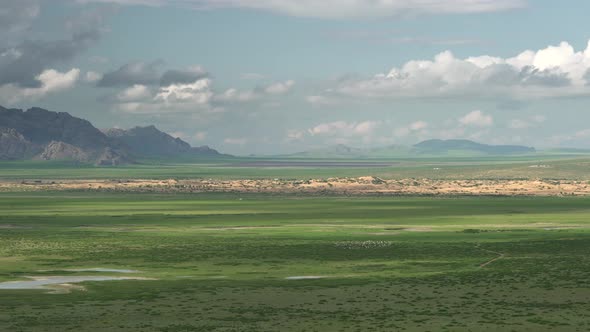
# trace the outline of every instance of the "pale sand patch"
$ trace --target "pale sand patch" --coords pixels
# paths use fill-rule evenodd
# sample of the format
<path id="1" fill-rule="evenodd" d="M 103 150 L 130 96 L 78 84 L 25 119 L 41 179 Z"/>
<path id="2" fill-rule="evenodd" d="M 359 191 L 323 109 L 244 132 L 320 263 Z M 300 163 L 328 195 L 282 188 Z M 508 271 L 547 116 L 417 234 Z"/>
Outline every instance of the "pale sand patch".
<path id="1" fill-rule="evenodd" d="M 406 228 L 402 229 L 405 231 L 414 232 L 429 232 L 433 231 L 433 228 L 431 227 L 413 227 L 411 228 Z"/>
<path id="2" fill-rule="evenodd" d="M 11 224 L 0 224 L 0 229 L 30 229 L 31 227 L 26 226 L 22 226 Z"/>
<path id="3" fill-rule="evenodd" d="M 82 291 L 86 291 L 86 289 L 84 286 L 68 283 L 66 284 L 59 284 L 53 285 L 46 288 L 50 289 L 52 289 L 46 293 L 48 294 L 67 294 L 74 290 Z"/>
<path id="4" fill-rule="evenodd" d="M 196 227 L 197 229 L 206 230 L 213 230 L 217 231 L 230 230 L 244 230 L 259 229 L 263 229 L 280 228 L 285 226 L 236 226 L 234 227 L 212 227 L 204 228 Z"/>
<path id="5" fill-rule="evenodd" d="M 284 279 L 289 280 L 311 280 L 327 278 L 326 276 L 290 276 L 292 277 L 287 277 Z"/>
<path id="6" fill-rule="evenodd" d="M 99 268 L 88 268 L 70 269 L 50 270 L 49 271 L 57 271 L 78 272 L 103 272 L 122 273 L 138 273 L 142 271 L 127 269 L 121 269 L 103 268 L 97 267 Z M 48 271 L 48 270 L 40 270 L 40 272 L 44 272 Z"/>
<path id="7" fill-rule="evenodd" d="M 560 230 L 575 229 L 579 229 L 583 227 L 571 226 L 563 226 L 561 227 L 546 227 L 542 229 L 545 230 Z"/>
<path id="8" fill-rule="evenodd" d="M 56 288 L 59 290 L 70 290 L 75 287 L 63 285 L 67 285 L 89 281 L 103 281 L 126 280 L 157 280 L 152 278 L 136 277 L 122 277 L 100 276 L 27 276 L 27 278 L 32 280 L 0 282 L 0 290 L 10 290 L 33 289 L 47 289 L 55 292 Z"/>
<path id="9" fill-rule="evenodd" d="M 401 233 L 399 232 L 374 232 L 372 233 L 356 233 L 354 234 L 365 235 L 381 236 L 392 235 L 397 235 Z"/>

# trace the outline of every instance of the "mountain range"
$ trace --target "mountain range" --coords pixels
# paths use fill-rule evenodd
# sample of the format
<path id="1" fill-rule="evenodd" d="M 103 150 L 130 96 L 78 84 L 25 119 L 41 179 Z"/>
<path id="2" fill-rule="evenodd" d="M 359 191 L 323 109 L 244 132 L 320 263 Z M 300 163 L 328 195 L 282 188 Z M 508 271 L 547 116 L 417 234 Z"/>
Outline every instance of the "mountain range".
<path id="1" fill-rule="evenodd" d="M 454 139 L 452 140 L 445 140 L 433 139 L 421 142 L 412 146 L 396 145 L 374 148 L 355 148 L 340 144 L 329 147 L 306 151 L 289 155 L 285 157 L 300 158 L 341 158 L 356 159 L 381 158 L 385 159 L 390 158 L 419 157 L 461 157 L 484 156 L 495 156 L 518 155 L 531 154 L 536 152 L 535 148 L 515 145 L 493 145 L 483 144 L 467 140 Z"/>
<path id="2" fill-rule="evenodd" d="M 93 126 L 89 121 L 72 116 L 64 112 L 54 112 L 35 107 L 27 110 L 9 109 L 0 106 L 0 160 L 23 160 L 27 159 L 50 160 L 70 160 L 86 163 L 93 163 L 97 165 L 118 165 L 132 163 L 139 159 L 149 157 L 171 157 L 184 156 L 207 157 L 222 156 L 219 152 L 206 146 L 194 147 L 179 138 L 175 138 L 153 126 L 143 127 L 136 127 L 128 130 L 118 129 L 110 129 L 102 131 Z"/>

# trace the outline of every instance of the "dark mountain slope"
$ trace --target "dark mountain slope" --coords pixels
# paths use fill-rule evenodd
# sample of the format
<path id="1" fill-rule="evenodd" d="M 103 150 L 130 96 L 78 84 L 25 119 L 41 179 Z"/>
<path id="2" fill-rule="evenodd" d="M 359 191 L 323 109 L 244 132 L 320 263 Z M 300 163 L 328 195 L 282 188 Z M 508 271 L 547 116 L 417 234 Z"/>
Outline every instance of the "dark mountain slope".
<path id="1" fill-rule="evenodd" d="M 105 131 L 106 135 L 113 140 L 118 142 L 129 149 L 132 154 L 136 156 L 159 157 L 167 157 L 193 155 L 198 156 L 216 156 L 221 154 L 219 152 L 206 146 L 198 147 L 193 147 L 188 143 L 179 138 L 175 138 L 168 134 L 159 130 L 154 125 L 145 127 L 135 127 L 127 130 L 119 129 L 109 129 Z"/>
<path id="2" fill-rule="evenodd" d="M 18 109 L 7 109 L 0 106 L 0 159 L 30 159 L 55 160 L 69 160 L 87 163 L 98 163 L 112 165 L 131 162 L 126 151 L 87 121 L 63 112 L 54 112 L 39 108 L 32 108 L 25 111 Z"/>
<path id="3" fill-rule="evenodd" d="M 58 113 L 39 108 L 32 108 L 26 111 L 15 109 L 6 109 L 0 106 L 0 127 L 10 128 L 14 129 L 34 144 L 42 145 L 47 144 L 52 141 L 59 141 L 63 142 L 87 149 L 101 149 L 110 146 L 111 143 L 108 137 L 86 120 L 74 117 L 67 113 L 61 112 Z"/>
<path id="4" fill-rule="evenodd" d="M 101 165 L 116 165 L 134 162 L 131 157 L 202 157 L 220 156 L 219 152 L 206 146 L 194 147 L 179 138 L 175 138 L 153 126 L 143 127 L 137 127 L 127 130 L 111 129 L 103 133 L 86 120 L 75 117 L 63 112 L 54 112 L 39 108 L 32 108 L 25 111 L 18 109 L 8 109 L 0 106 L 0 160 L 38 159 L 43 160 L 70 160 Z"/>

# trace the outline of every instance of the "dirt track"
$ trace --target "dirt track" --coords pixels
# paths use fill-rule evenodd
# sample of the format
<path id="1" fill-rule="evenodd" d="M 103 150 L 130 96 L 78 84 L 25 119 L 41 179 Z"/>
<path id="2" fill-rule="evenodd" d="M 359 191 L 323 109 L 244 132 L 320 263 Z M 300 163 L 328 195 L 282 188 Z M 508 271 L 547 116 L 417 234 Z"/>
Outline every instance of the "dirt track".
<path id="1" fill-rule="evenodd" d="M 269 193 L 335 195 L 491 195 L 514 196 L 581 196 L 590 195 L 590 185 L 587 181 L 553 180 L 443 180 L 421 179 L 385 180 L 374 177 L 362 177 L 358 178 L 341 178 L 298 180 L 261 179 L 227 180 L 198 179 L 186 180 L 78 180 L 44 181 L 0 182 L 0 191 L 52 191 L 71 190 L 76 191 L 85 190 L 100 191 L 173 193 L 222 192 L 245 193 Z"/>
<path id="2" fill-rule="evenodd" d="M 481 244 L 477 244 L 479 245 L 476 245 L 476 248 L 483 251 L 497 255 L 499 255 L 498 256 L 484 263 L 480 264 L 479 268 L 483 268 L 493 263 L 494 262 L 499 260 L 505 257 L 506 255 L 503 253 L 498 252 L 486 249 L 481 248 Z"/>

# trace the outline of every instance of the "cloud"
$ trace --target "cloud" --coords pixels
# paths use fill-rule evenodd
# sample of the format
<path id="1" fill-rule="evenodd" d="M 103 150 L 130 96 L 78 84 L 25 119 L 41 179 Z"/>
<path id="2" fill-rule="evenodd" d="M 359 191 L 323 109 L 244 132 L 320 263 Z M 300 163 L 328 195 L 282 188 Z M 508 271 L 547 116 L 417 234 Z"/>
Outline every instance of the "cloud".
<path id="1" fill-rule="evenodd" d="M 196 132 L 193 136 L 194 140 L 198 141 L 202 141 L 205 140 L 208 134 L 207 132 L 203 131 L 198 131 L 200 132 Z"/>
<path id="2" fill-rule="evenodd" d="M 79 54 L 98 41 L 102 34 L 104 17 L 108 12 L 100 9 L 80 13 L 78 17 L 66 21 L 66 25 L 71 34 L 69 38 L 57 40 L 23 40 L 11 46 L 0 46 L 0 85 L 15 85 L 21 88 L 41 88 L 44 84 L 38 78 L 41 73 L 59 63 L 65 63 Z M 15 6 L 21 9 L 16 11 L 16 16 L 20 11 L 34 12 L 38 2 L 24 1 L 22 5 Z M 12 1 L 0 4 L 0 23 L 5 15 L 10 15 L 4 12 L 14 9 L 15 5 Z M 32 17 L 38 15 L 30 12 L 28 15 Z"/>
<path id="3" fill-rule="evenodd" d="M 210 76 L 201 66 L 195 66 L 184 69 L 172 69 L 166 70 L 162 75 L 162 68 L 164 65 L 164 61 L 160 60 L 150 62 L 136 61 L 127 63 L 112 71 L 103 74 L 97 84 L 98 87 L 129 87 L 137 85 L 166 87 L 174 85 L 184 85 L 194 83 Z"/>
<path id="4" fill-rule="evenodd" d="M 248 139 L 244 138 L 227 138 L 223 140 L 225 144 L 234 145 L 244 145 L 248 143 Z"/>
<path id="5" fill-rule="evenodd" d="M 349 78 L 339 82 L 322 96 L 335 98 L 346 96 L 358 98 L 508 98 L 518 99 L 544 98 L 585 95 L 590 95 L 587 73 L 590 68 L 590 41 L 585 51 L 576 51 L 568 42 L 563 42 L 556 46 L 552 46 L 536 51 L 527 50 L 511 58 L 501 58 L 486 55 L 461 59 L 455 57 L 451 51 L 445 51 L 435 56 L 433 60 L 412 60 L 399 67 L 394 67 L 387 73 L 378 74 L 368 79 Z"/>
<path id="6" fill-rule="evenodd" d="M 214 93 L 210 90 L 211 80 L 207 78 L 202 79 L 198 79 L 190 83 L 175 83 L 167 86 L 161 87 L 155 97 L 155 100 L 163 102 L 165 104 L 187 103 L 201 105 L 208 105 Z"/>
<path id="7" fill-rule="evenodd" d="M 513 119 L 509 122 L 508 127 L 511 129 L 526 129 L 538 126 L 539 124 L 544 122 L 546 121 L 546 117 L 542 115 L 537 115 L 530 117 L 530 119 L 522 120 L 524 119 Z"/>
<path id="8" fill-rule="evenodd" d="M 527 121 L 519 119 L 512 119 L 509 124 L 509 128 L 514 129 L 525 129 L 529 128 L 533 126 L 533 124 Z"/>
<path id="9" fill-rule="evenodd" d="M 136 62 L 134 66 L 127 65 L 117 70 L 110 83 L 129 84 L 135 81 L 144 82 L 144 84 L 136 83 L 129 86 L 124 85 L 124 89 L 112 97 L 105 98 L 103 100 L 114 103 L 115 110 L 131 113 L 160 114 L 164 112 L 171 113 L 186 113 L 217 112 L 221 110 L 211 105 L 214 93 L 211 87 L 212 81 L 201 67 L 191 67 L 185 70 L 168 70 L 161 76 L 156 74 L 158 64 L 154 63 L 149 64 Z"/>
<path id="10" fill-rule="evenodd" d="M 162 61 L 146 62 L 137 61 L 126 64 L 115 70 L 104 74 L 98 81 L 98 86 L 107 87 L 119 87 L 124 88 L 116 94 L 100 98 L 104 101 L 113 103 L 115 110 L 132 113 L 159 114 L 164 112 L 171 113 L 200 113 L 204 112 L 217 113 L 225 111 L 225 106 L 254 102 L 258 102 L 263 106 L 275 101 L 275 97 L 289 92 L 296 83 L 292 80 L 278 82 L 248 90 L 229 89 L 223 92 L 216 92 L 213 87 L 213 81 L 208 72 L 202 66 L 194 66 L 183 69 L 172 69 L 164 71 L 162 75 Z M 94 74 L 90 74 L 91 79 L 98 79 Z"/>
<path id="11" fill-rule="evenodd" d="M 228 89 L 222 93 L 215 95 L 214 99 L 218 102 L 225 103 L 242 103 L 251 102 L 274 96 L 283 95 L 291 91 L 295 85 L 295 81 L 291 80 L 288 80 L 283 82 L 276 82 L 269 85 L 255 88 L 251 90 L 245 90 L 241 91 L 237 89 L 233 88 Z"/>
<path id="12" fill-rule="evenodd" d="M 29 88 L 22 88 L 15 84 L 8 84 L 0 87 L 0 101 L 12 104 L 25 99 L 37 99 L 51 93 L 66 90 L 73 87 L 77 81 L 80 75 L 80 69 L 74 68 L 67 72 L 63 72 L 63 73 L 53 69 L 45 70 L 35 78 L 40 82 L 39 87 Z"/>
<path id="13" fill-rule="evenodd" d="M 337 105 L 338 104 L 338 100 L 337 99 L 324 96 L 320 95 L 311 95 L 313 96 L 308 96 L 304 99 L 314 107 L 320 107 Z"/>
<path id="14" fill-rule="evenodd" d="M 299 141 L 303 141 L 305 136 L 305 132 L 300 130 L 299 130 L 292 129 L 287 131 L 287 140 L 288 142 Z"/>
<path id="15" fill-rule="evenodd" d="M 419 132 L 422 134 L 426 134 L 426 130 L 429 126 L 428 122 L 422 121 L 416 121 L 406 126 L 397 128 L 393 131 L 394 136 L 399 138 L 408 136 L 417 132 Z"/>
<path id="16" fill-rule="evenodd" d="M 70 40 L 44 41 L 26 41 L 17 46 L 4 50 L 0 50 L 0 85 L 9 84 L 13 84 L 25 88 L 37 88 L 42 86 L 42 82 L 38 78 L 39 74 L 49 66 L 56 63 L 63 62 L 70 59 L 88 47 L 90 43 L 95 42 L 99 37 L 96 32 L 86 32 L 88 33 L 75 34 Z"/>
<path id="17" fill-rule="evenodd" d="M 425 129 L 428 127 L 428 123 L 427 123 L 423 121 L 416 121 L 409 126 L 411 130 L 416 131 Z"/>
<path id="18" fill-rule="evenodd" d="M 106 2 L 130 5 L 140 5 L 157 6 L 170 5 L 203 10 L 239 8 L 268 11 L 291 16 L 335 19 L 354 18 L 393 17 L 410 14 L 447 14 L 456 13 L 463 14 L 472 13 L 493 12 L 525 7 L 526 0 L 431 0 L 427 1 L 415 0 L 325 0 L 320 1 L 312 0 L 287 1 L 281 0 L 153 0 L 78 0 L 78 2 Z"/>
<path id="19" fill-rule="evenodd" d="M 196 67 L 191 67 L 185 70 L 169 70 L 164 73 L 160 79 L 160 86 L 169 86 L 175 84 L 186 84 L 194 82 L 208 77 L 209 75 L 203 68 L 199 66 L 194 66 Z"/>
<path id="20" fill-rule="evenodd" d="M 136 102 L 144 100 L 147 98 L 149 98 L 152 92 L 150 90 L 147 86 L 137 84 L 124 90 L 117 95 L 116 100 L 119 102 Z"/>
<path id="21" fill-rule="evenodd" d="M 264 91 L 268 94 L 275 95 L 284 94 L 288 92 L 292 89 L 295 84 L 295 81 L 291 80 L 287 80 L 289 81 L 282 82 L 278 82 L 270 85 L 265 88 Z"/>
<path id="22" fill-rule="evenodd" d="M 0 4 L 0 37 L 6 38 L 11 34 L 19 33 L 28 28 L 32 22 L 39 16 L 40 10 L 40 6 L 39 1 L 33 0 L 3 0 Z"/>
<path id="23" fill-rule="evenodd" d="M 320 124 L 308 129 L 308 133 L 313 136 L 340 136 L 344 137 L 357 136 L 366 136 L 371 135 L 376 128 L 380 125 L 380 122 L 374 121 L 354 122 L 337 121 L 333 122 Z"/>
<path id="24" fill-rule="evenodd" d="M 255 100 L 259 98 L 259 95 L 253 91 L 240 91 L 234 88 L 230 88 L 222 93 L 215 96 L 215 100 L 222 102 L 250 102 Z"/>
<path id="25" fill-rule="evenodd" d="M 578 146 L 583 146 L 587 147 L 587 142 L 590 137 L 590 129 L 584 129 L 578 130 L 573 132 L 562 135 L 558 135 L 552 136 L 549 140 L 551 144 L 560 145 L 566 145 L 566 144 Z"/>
<path id="26" fill-rule="evenodd" d="M 460 123 L 465 126 L 488 127 L 493 125 L 493 118 L 491 115 L 487 115 L 480 110 L 476 110 L 469 113 L 459 119 Z"/>
<path id="27" fill-rule="evenodd" d="M 137 85 L 137 84 L 144 85 L 154 85 L 159 83 L 161 78 L 160 69 L 164 61 L 158 60 L 149 63 L 140 61 L 131 62 L 124 65 L 113 71 L 103 74 L 101 79 L 98 81 L 97 86 L 102 87 L 121 87 Z"/>
<path id="28" fill-rule="evenodd" d="M 90 71 L 86 72 L 84 80 L 89 83 L 95 83 L 102 79 L 102 74 L 93 71 Z"/>
<path id="29" fill-rule="evenodd" d="M 135 85 L 124 90 L 117 95 L 116 100 L 116 108 L 122 111 L 132 113 L 157 114 L 168 113 L 183 113 L 212 112 L 216 110 L 210 104 L 213 93 L 210 88 L 211 83 L 209 79 L 202 79 L 188 84 L 174 84 L 169 86 L 156 88 L 151 88 L 144 85 Z"/>

